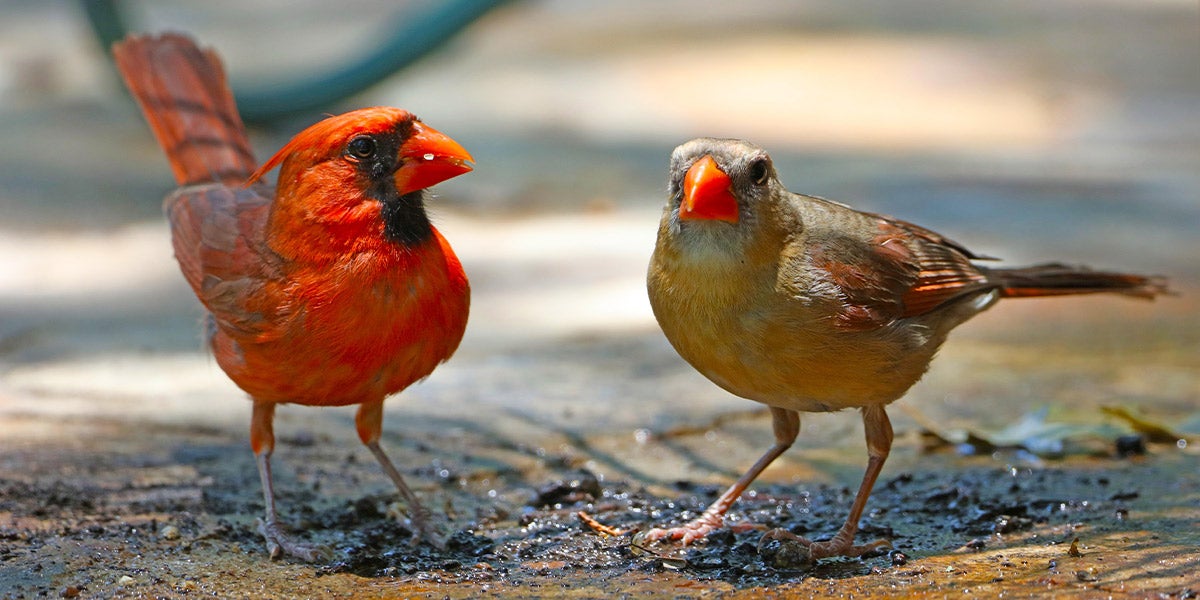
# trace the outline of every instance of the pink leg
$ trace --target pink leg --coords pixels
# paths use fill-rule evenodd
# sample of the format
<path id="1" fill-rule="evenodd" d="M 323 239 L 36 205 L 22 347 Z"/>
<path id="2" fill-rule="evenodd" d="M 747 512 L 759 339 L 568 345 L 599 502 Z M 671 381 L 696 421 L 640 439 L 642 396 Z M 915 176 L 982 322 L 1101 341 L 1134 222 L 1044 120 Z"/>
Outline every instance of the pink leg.
<path id="1" fill-rule="evenodd" d="M 697 518 L 681 526 L 667 529 L 654 528 L 640 535 L 640 539 L 651 541 L 662 539 L 680 540 L 685 545 L 702 538 L 723 525 L 723 518 L 729 509 L 745 490 L 767 467 L 793 444 L 799 432 L 799 416 L 797 412 L 781 408 L 771 407 L 775 440 L 775 444 L 740 478 Z"/>
<path id="2" fill-rule="evenodd" d="M 834 556 L 847 556 L 854 557 L 884 547 L 890 547 L 890 542 L 882 539 L 859 547 L 853 544 L 859 522 L 867 501 L 889 453 L 893 439 L 893 430 L 883 406 L 869 406 L 862 409 L 869 460 L 863 479 L 846 521 L 832 540 L 824 542 L 810 542 L 787 531 L 778 529 L 767 533 L 760 542 L 771 539 L 795 539 L 809 547 L 810 558 L 814 560 Z"/>

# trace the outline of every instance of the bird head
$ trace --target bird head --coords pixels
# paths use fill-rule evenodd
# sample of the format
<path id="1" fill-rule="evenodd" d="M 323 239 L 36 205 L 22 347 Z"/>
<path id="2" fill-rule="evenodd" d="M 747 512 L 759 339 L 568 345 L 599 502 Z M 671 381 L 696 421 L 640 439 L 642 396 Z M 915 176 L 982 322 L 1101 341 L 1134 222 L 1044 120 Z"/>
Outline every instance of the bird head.
<path id="1" fill-rule="evenodd" d="M 743 140 L 699 138 L 678 146 L 672 154 L 670 170 L 670 205 L 681 222 L 711 223 L 713 227 L 723 223 L 728 227 L 736 227 L 758 203 L 763 202 L 768 197 L 775 178 L 775 170 L 769 155 L 761 148 Z"/>
<path id="2" fill-rule="evenodd" d="M 457 142 L 422 122 L 408 111 L 389 107 L 373 107 L 354 111 L 324 119 L 301 132 L 253 174 L 247 183 L 253 183 L 276 166 L 280 166 L 276 210 L 286 210 L 286 203 L 303 203 L 307 220 L 330 223 L 383 225 L 385 234 L 400 241 L 420 241 L 429 235 L 429 226 L 423 205 L 423 190 L 445 180 L 471 171 L 472 156 Z"/>
<path id="3" fill-rule="evenodd" d="M 720 248 L 723 253 L 738 249 L 737 241 L 752 236 L 766 204 L 772 202 L 774 188 L 779 185 L 773 163 L 764 149 L 745 141 L 729 139 L 699 138 L 678 146 L 673 152 L 670 165 L 669 197 L 664 218 L 668 232 L 686 243 Z"/>

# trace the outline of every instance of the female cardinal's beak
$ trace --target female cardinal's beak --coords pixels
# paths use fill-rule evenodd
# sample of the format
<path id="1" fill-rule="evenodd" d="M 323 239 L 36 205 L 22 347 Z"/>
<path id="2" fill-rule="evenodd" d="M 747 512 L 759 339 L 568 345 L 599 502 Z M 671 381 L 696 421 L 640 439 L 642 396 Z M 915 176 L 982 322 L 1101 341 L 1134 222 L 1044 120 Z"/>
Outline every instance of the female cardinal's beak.
<path id="1" fill-rule="evenodd" d="M 464 148 L 452 139 L 419 121 L 414 121 L 409 137 L 401 146 L 399 152 L 401 163 L 394 175 L 395 184 L 401 195 L 430 187 L 438 183 L 473 170 L 467 162 L 475 160 Z"/>
<path id="2" fill-rule="evenodd" d="M 711 155 L 706 155 L 693 164 L 686 174 L 683 183 L 683 196 L 678 217 L 683 220 L 718 220 L 734 223 L 739 221 L 738 202 L 730 190 L 732 183 L 730 178 L 718 165 Z"/>

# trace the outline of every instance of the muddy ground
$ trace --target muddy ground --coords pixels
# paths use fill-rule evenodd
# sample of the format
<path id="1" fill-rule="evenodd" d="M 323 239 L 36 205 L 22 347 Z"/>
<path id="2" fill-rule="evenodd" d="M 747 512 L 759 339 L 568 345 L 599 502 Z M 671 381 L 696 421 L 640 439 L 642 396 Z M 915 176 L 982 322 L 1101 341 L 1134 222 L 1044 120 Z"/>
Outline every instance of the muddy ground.
<path id="1" fill-rule="evenodd" d="M 71 3 L 9 2 L 0 22 L 0 598 L 608 597 L 1043 597 L 1194 598 L 1200 591 L 1200 233 L 1200 74 L 1194 66 L 1200 39 L 1195 0 L 987 1 L 752 0 L 745 2 L 525 0 L 498 9 L 436 55 L 329 112 L 378 104 L 405 106 L 466 146 L 477 159 L 475 172 L 440 185 L 430 207 L 473 281 L 472 315 L 460 352 L 424 382 L 387 401 L 383 443 L 416 492 L 444 519 L 448 549 L 409 544 L 404 507 L 354 434 L 352 410 L 281 407 L 277 417 L 276 486 L 283 523 L 334 553 L 321 565 L 269 560 L 254 524 L 264 507 L 247 437 L 250 404 L 199 348 L 199 308 L 173 262 L 158 200 L 170 189 L 169 169 Z M 763 529 L 778 526 L 819 540 L 835 533 L 867 461 L 856 414 L 805 415 L 797 445 L 767 471 L 730 513 L 730 528 L 693 547 L 632 547 L 633 532 L 695 515 L 769 446 L 771 425 L 763 410 L 716 388 L 682 362 L 657 330 L 643 286 L 671 147 L 696 135 L 744 136 L 769 148 L 787 187 L 920 223 L 1010 264 L 1055 260 L 1169 276 L 1178 295 L 1150 303 L 1108 298 L 1007 301 L 956 330 L 923 381 L 890 409 L 898 440 L 867 508 L 858 540 L 891 539 L 892 553 L 799 565 L 788 546 L 757 545 Z M 133 3 L 147 27 L 185 29 L 220 49 L 235 80 L 305 73 L 353 55 L 397 5 L 390 1 L 195 4 L 180 2 Z M 254 129 L 254 148 L 264 157 L 312 119 Z M 1170 431 L 1139 431 L 1104 408 L 1124 409 Z M 580 511 L 619 534 L 605 535 L 582 520 Z M 951 443 L 930 445 L 932 428 Z"/>
<path id="2" fill-rule="evenodd" d="M 916 438 L 898 445 L 907 467 L 890 470 L 876 487 L 858 539 L 891 539 L 893 550 L 866 557 L 804 564 L 777 542 L 758 545 L 763 528 L 779 527 L 818 539 L 837 530 L 852 496 L 852 485 L 762 482 L 736 507 L 728 529 L 685 551 L 669 545 L 634 547 L 631 532 L 698 512 L 720 492 L 720 485 L 690 480 L 659 482 L 597 477 L 583 456 L 516 444 L 500 448 L 469 436 L 451 444 L 428 432 L 391 436 L 387 442 L 418 467 L 405 470 L 411 482 L 444 514 L 449 540 L 446 550 L 410 543 L 403 513 L 365 452 L 319 431 L 301 430 L 284 437 L 278 451 L 278 494 L 287 524 L 333 551 L 333 561 L 314 565 L 269 560 L 253 521 L 263 508 L 252 458 L 236 434 L 196 428 L 146 428 L 136 440 L 121 426 L 106 432 L 67 422 L 63 430 L 93 429 L 85 445 L 104 451 L 51 452 L 43 448 L 7 449 L 0 470 L 0 597 L 370 597 L 553 597 L 832 594 L 877 597 L 1067 593 L 1095 596 L 1193 598 L 1200 590 L 1200 480 L 1194 453 L 1154 443 L 1141 455 L 1078 458 L 1031 466 L 1014 456 L 915 455 Z M 624 535 L 603 535 L 580 519 L 580 511 Z M 745 422 L 766 430 L 768 420 L 755 415 Z"/>
<path id="3" fill-rule="evenodd" d="M 643 428 L 589 423 L 588 408 L 554 399 L 554 384 L 499 384 L 501 371 L 523 363 L 535 382 L 575 377 L 563 390 L 591 390 L 582 397 L 646 396 L 681 389 L 701 397 L 709 387 L 672 356 L 655 331 L 642 335 L 577 338 L 488 360 L 468 353 L 444 374 L 389 402 L 384 442 L 419 495 L 441 515 L 447 549 L 411 543 L 404 510 L 368 453 L 356 442 L 350 410 L 283 407 L 277 423 L 276 484 L 283 520 L 305 538 L 331 549 L 333 560 L 312 565 L 269 558 L 254 525 L 263 508 L 257 476 L 244 431 L 250 407 L 234 392 L 218 387 L 200 408 L 166 394 L 155 407 L 133 393 L 61 393 L 47 374 L 40 382 L 17 378 L 24 401 L 6 404 L 3 460 L 0 464 L 0 597 L 426 597 L 777 596 L 942 597 L 950 593 L 1192 598 L 1200 589 L 1200 482 L 1194 434 L 1183 434 L 1190 444 L 1151 442 L 1093 407 L 1189 376 L 1194 362 L 1138 353 L 1116 367 L 1109 350 L 1081 351 L 1072 365 L 1023 366 L 1029 338 L 1013 346 L 990 333 L 953 344 L 915 398 L 894 406 L 897 445 L 868 506 L 858 541 L 891 540 L 892 552 L 804 565 L 787 545 L 758 543 L 764 529 L 778 527 L 816 539 L 831 536 L 843 520 L 866 457 L 854 413 L 807 416 L 797 446 L 773 466 L 730 513 L 729 528 L 686 550 L 667 543 L 635 548 L 632 535 L 650 526 L 678 522 L 703 509 L 770 442 L 768 416 L 736 399 Z M 972 387 L 951 374 L 967 364 L 983 382 L 1023 368 L 1022 388 L 1045 394 L 1060 378 L 1072 383 L 1058 394 L 1097 388 L 1122 390 L 1053 410 L 1044 436 L 1065 442 L 1061 456 L 1039 457 L 1025 450 L 934 444 L 913 417 L 980 430 L 979 420 L 955 418 L 956 410 L 993 411 L 964 399 L 939 406 L 927 393 L 967 394 Z M 523 405 L 483 404 L 489 384 L 500 397 L 519 390 L 546 403 L 540 413 Z M 1196 415 L 1182 397 L 1168 426 L 1194 432 Z M 654 422 L 614 399 L 607 407 L 630 414 L 610 421 Z M 1041 399 L 1000 393 L 1016 409 Z M 1152 384 L 1119 370 L 1143 372 L 1157 362 Z M 607 535 L 583 521 L 581 512 L 619 535 Z"/>

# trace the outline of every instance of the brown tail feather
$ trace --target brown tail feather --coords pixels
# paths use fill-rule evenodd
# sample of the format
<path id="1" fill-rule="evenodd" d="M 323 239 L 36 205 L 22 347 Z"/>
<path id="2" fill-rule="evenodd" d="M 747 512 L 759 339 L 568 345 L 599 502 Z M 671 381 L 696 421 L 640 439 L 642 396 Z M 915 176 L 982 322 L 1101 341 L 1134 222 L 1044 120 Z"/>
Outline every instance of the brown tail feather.
<path id="1" fill-rule="evenodd" d="M 180 185 L 215 182 L 237 185 L 245 182 L 257 165 L 219 58 L 213 50 L 200 50 L 188 36 L 169 33 L 158 36 L 131 36 L 113 46 L 113 53 L 117 66 L 165 152 Z"/>
<path id="2" fill-rule="evenodd" d="M 1097 271 L 1084 267 L 1052 263 L 1021 268 L 987 270 L 990 279 L 1001 284 L 1001 297 L 1031 297 L 1099 293 L 1116 293 L 1148 299 L 1170 292 L 1165 279 L 1161 277 Z"/>

